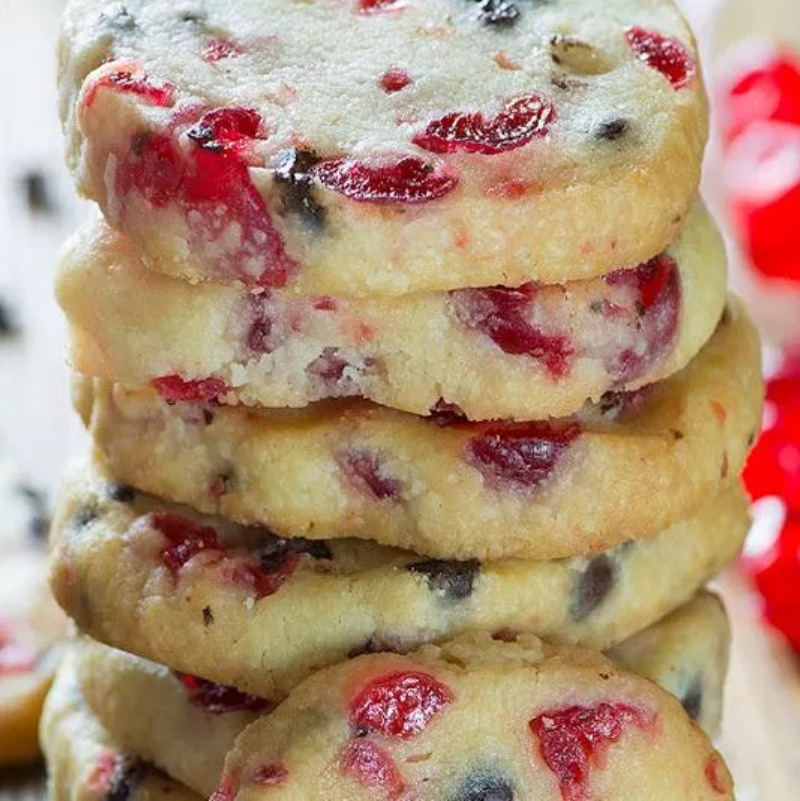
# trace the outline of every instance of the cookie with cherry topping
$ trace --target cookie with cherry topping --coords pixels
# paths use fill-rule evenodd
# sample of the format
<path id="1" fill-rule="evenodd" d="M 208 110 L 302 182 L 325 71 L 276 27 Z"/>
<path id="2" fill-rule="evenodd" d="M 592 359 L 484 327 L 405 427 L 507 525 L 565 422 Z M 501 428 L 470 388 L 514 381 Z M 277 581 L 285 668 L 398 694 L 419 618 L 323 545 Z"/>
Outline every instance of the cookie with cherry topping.
<path id="1" fill-rule="evenodd" d="M 470 0 L 322 0 L 312 3 L 278 0 L 260 2 L 127 0 L 121 10 L 102 0 L 71 0 L 64 15 L 59 49 L 61 112 L 68 144 L 68 162 L 82 193 L 98 203 L 111 224 L 128 235 L 151 269 L 174 276 L 275 289 L 286 285 L 306 295 L 366 296 L 582 279 L 648 261 L 674 240 L 695 198 L 707 131 L 707 107 L 694 40 L 680 13 L 669 0 L 557 0 L 545 3 L 477 3 Z"/>
<path id="2" fill-rule="evenodd" d="M 298 686 L 276 710 L 245 729 L 228 755 L 216 799 L 412 799 L 427 800 L 493 798 L 547 801 L 642 801 L 673 801 L 677 798 L 710 801 L 733 799 L 732 782 L 721 757 L 673 696 L 646 679 L 622 670 L 597 652 L 551 647 L 526 634 L 504 643 L 487 635 L 471 635 L 440 646 L 427 646 L 410 655 L 368 654 L 320 672 Z"/>
<path id="3" fill-rule="evenodd" d="M 111 480 L 100 468 L 82 468 L 69 476 L 54 525 L 52 579 L 56 597 L 82 630 L 99 640 L 189 674 L 194 674 L 277 701 L 297 683 L 318 668 L 361 652 L 387 649 L 408 651 L 428 641 L 445 639 L 468 628 L 499 634 L 525 630 L 551 640 L 607 648 L 645 628 L 683 603 L 738 554 L 748 527 L 747 503 L 739 486 L 708 499 L 699 513 L 653 537 L 596 554 L 564 560 L 440 561 L 358 540 L 280 540 L 262 529 L 240 527 L 137 492 L 132 500 L 116 501 Z"/>
<path id="4" fill-rule="evenodd" d="M 122 750 L 97 720 L 85 703 L 76 674 L 72 658 L 68 657 L 60 667 L 52 690 L 48 696 L 42 718 L 41 737 L 48 775 L 48 797 L 54 801 L 200 801 L 201 797 L 159 771 L 133 753 Z"/>
<path id="5" fill-rule="evenodd" d="M 57 282 L 57 294 L 72 327 L 72 362 L 78 371 L 135 387 L 153 384 L 169 399 L 179 390 L 197 397 L 216 391 L 221 402 L 278 408 L 301 407 L 325 398 L 361 396 L 394 409 L 425 415 L 445 401 L 457 407 L 470 419 L 541 419 L 572 414 L 588 399 L 598 400 L 605 391 L 635 388 L 664 378 L 686 365 L 713 333 L 726 299 L 725 255 L 721 239 L 704 209 L 695 208 L 679 240 L 663 254 L 640 265 L 597 278 L 558 285 L 536 285 L 418 293 L 397 298 L 296 297 L 286 289 L 254 294 L 245 288 L 211 284 L 193 286 L 146 270 L 129 241 L 98 222 L 80 232 L 65 250 Z"/>
<path id="6" fill-rule="evenodd" d="M 131 390 L 97 380 L 77 379 L 75 401 L 98 446 L 118 478 L 146 491 L 241 523 L 266 526 L 279 536 L 324 539 L 347 537 L 369 539 L 440 559 L 558 558 L 604 549 L 628 540 L 649 536 L 688 516 L 740 471 L 752 435 L 760 429 L 762 386 L 758 335 L 737 302 L 732 299 L 713 337 L 685 369 L 643 391 L 609 396 L 570 419 L 527 423 L 466 423 L 453 409 L 442 409 L 430 418 L 415 417 L 357 400 L 319 403 L 302 410 L 262 410 L 165 400 L 154 390 Z"/>
<path id="7" fill-rule="evenodd" d="M 219 783 L 225 757 L 238 734 L 261 715 L 269 714 L 274 705 L 261 710 L 241 706 L 242 693 L 216 684 L 216 695 L 234 698 L 233 704 L 210 706 L 182 677 L 164 667 L 86 639 L 77 653 L 77 670 L 88 705 L 124 749 L 143 755 L 170 775 L 207 797 Z M 687 712 L 711 735 L 718 731 L 730 634 L 723 607 L 716 597 L 703 592 L 671 616 L 618 647 L 611 659 L 632 672 L 648 677 L 679 698 Z"/>

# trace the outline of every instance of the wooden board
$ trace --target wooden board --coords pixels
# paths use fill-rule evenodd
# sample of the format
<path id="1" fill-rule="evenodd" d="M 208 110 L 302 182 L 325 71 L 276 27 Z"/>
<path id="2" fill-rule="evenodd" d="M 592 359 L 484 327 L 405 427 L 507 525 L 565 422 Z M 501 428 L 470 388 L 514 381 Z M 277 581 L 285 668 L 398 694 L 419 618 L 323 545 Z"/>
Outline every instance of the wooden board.
<path id="1" fill-rule="evenodd" d="M 86 438 L 69 406 L 68 380 L 64 359 L 64 325 L 52 297 L 51 282 L 56 251 L 60 243 L 90 211 L 75 199 L 71 183 L 62 166 L 54 82 L 54 44 L 61 3 L 57 0 L 0 0 L 0 83 L 2 87 L 2 125 L 0 137 L 0 296 L 12 304 L 22 332 L 17 340 L 0 343 L 0 454 L 11 452 L 29 479 L 54 495 L 65 461 L 86 449 Z M 721 584 L 735 624 L 734 656 L 727 697 L 727 718 L 721 746 L 737 776 L 739 801 L 797 801 L 800 796 L 800 674 L 796 660 L 759 625 L 756 608 L 738 575 L 731 575 Z M 31 799 L 43 793 L 40 773 L 0 774 L 0 801 Z M 44 176 L 52 209 L 31 209 L 20 182 L 30 171 L 40 171 Z"/>

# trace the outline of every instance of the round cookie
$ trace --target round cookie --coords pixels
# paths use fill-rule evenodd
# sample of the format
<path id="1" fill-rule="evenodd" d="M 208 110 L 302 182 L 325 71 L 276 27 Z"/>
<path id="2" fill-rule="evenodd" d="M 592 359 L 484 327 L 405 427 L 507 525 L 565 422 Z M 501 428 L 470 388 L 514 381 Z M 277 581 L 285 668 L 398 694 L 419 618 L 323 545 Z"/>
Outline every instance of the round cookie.
<path id="1" fill-rule="evenodd" d="M 77 671 L 87 703 L 119 744 L 143 756 L 200 794 L 208 796 L 218 784 L 225 759 L 239 733 L 261 715 L 270 713 L 273 705 L 257 697 L 194 677 L 177 674 L 162 666 L 87 640 L 77 652 Z M 722 694 L 730 634 L 724 610 L 717 597 L 703 593 L 672 615 L 617 648 L 612 660 L 625 669 L 653 680 L 678 697 L 688 714 L 713 736 L 719 729 Z"/>
<path id="2" fill-rule="evenodd" d="M 64 16 L 60 46 L 61 111 L 68 141 L 68 162 L 81 191 L 99 205 L 113 226 L 127 234 L 153 270 L 180 277 L 272 287 L 290 286 L 303 294 L 380 295 L 586 278 L 647 261 L 673 241 L 695 198 L 707 131 L 707 109 L 694 40 L 683 18 L 670 0 L 574 0 L 543 3 L 434 0 L 203 1 L 133 0 L 112 7 L 104 0 L 71 0 Z"/>
<path id="3" fill-rule="evenodd" d="M 346 536 L 369 539 L 443 559 L 558 558 L 607 548 L 626 540 L 651 535 L 690 515 L 727 480 L 737 474 L 759 425 L 762 394 L 759 337 L 738 303 L 732 300 L 714 336 L 684 370 L 640 393 L 612 396 L 574 418 L 546 423 L 464 423 L 452 412 L 421 419 L 361 401 L 324 402 L 302 410 L 271 411 L 162 401 L 154 390 L 133 390 L 91 379 L 78 380 L 75 402 L 117 479 L 199 510 L 247 524 L 263 525 L 280 536 L 322 539 Z"/>
<path id="4" fill-rule="evenodd" d="M 245 529 L 144 495 L 85 469 L 72 474 L 65 488 L 54 527 L 51 581 L 56 597 L 82 630 L 97 639 L 174 668 L 276 700 L 316 669 L 369 650 L 407 651 L 432 640 L 443 640 L 470 628 L 492 632 L 529 631 L 552 640 L 606 648 L 636 633 L 683 603 L 738 554 L 748 527 L 747 502 L 738 485 L 709 500 L 696 516 L 655 537 L 592 556 L 545 562 L 514 560 L 491 563 L 439 561 L 357 540 L 279 540 L 260 529 Z"/>
<path id="5" fill-rule="evenodd" d="M 423 801 L 484 798 L 533 799 L 540 801 L 642 801 L 734 799 L 731 779 L 720 756 L 674 698 L 652 682 L 616 668 L 612 662 L 596 652 L 553 648 L 528 635 L 511 642 L 495 642 L 487 635 L 475 635 L 440 646 L 427 646 L 412 655 L 380 654 L 362 656 L 316 674 L 295 689 L 277 709 L 246 728 L 229 754 L 215 799 L 360 799 L 414 798 Z"/>
<path id="6" fill-rule="evenodd" d="M 24 485 L 10 463 L 2 461 L 0 465 L 0 588 L 0 767 L 35 761 L 39 757 L 38 724 L 44 698 L 50 686 L 60 653 L 59 642 L 66 630 L 66 619 L 52 598 L 47 583 L 47 560 L 45 552 L 33 538 L 40 536 L 44 521 L 41 497 L 32 489 Z"/>
<path id="7" fill-rule="evenodd" d="M 542 419 L 573 414 L 587 399 L 598 400 L 605 391 L 636 388 L 660 380 L 684 367 L 713 333 L 726 300 L 725 252 L 719 235 L 704 208 L 695 208 L 678 242 L 662 255 L 640 266 L 593 279 L 548 286 L 530 284 L 518 289 L 490 288 L 362 300 L 325 297 L 295 298 L 286 289 L 254 294 L 245 288 L 212 284 L 194 286 L 146 270 L 130 242 L 98 221 L 79 232 L 64 251 L 56 292 L 71 324 L 73 365 L 80 372 L 134 387 L 153 383 L 167 399 L 216 396 L 225 403 L 272 407 L 301 407 L 325 398 L 359 396 L 396 409 L 426 416 L 433 409 L 456 406 L 470 419 Z"/>
<path id="8" fill-rule="evenodd" d="M 48 697 L 42 717 L 41 736 L 48 772 L 48 797 L 53 801 L 184 801 L 200 801 L 200 797 L 175 781 L 156 770 L 135 755 L 121 751 L 101 726 L 85 704 L 71 659 L 67 658 L 60 668 L 53 689 Z"/>

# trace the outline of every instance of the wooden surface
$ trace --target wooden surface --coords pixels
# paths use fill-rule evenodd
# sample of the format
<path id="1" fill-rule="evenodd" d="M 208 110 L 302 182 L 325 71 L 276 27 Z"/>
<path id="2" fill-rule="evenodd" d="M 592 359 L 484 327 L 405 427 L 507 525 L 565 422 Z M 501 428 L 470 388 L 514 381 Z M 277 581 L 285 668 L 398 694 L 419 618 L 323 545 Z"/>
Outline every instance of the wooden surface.
<path id="1" fill-rule="evenodd" d="M 53 495 L 65 462 L 85 449 L 85 437 L 69 407 L 63 340 L 63 323 L 52 298 L 51 284 L 55 254 L 60 243 L 90 210 L 74 198 L 71 184 L 61 165 L 61 144 L 55 109 L 53 52 L 60 0 L 0 0 L 0 233 L 0 297 L 12 307 L 20 327 L 20 336 L 0 344 L 0 454 L 10 452 L 21 466 L 27 478 Z M 731 575 L 722 584 L 735 626 L 734 655 L 727 696 L 727 716 L 721 747 L 736 774 L 739 801 L 798 801 L 800 797 L 800 670 L 794 657 L 759 625 L 756 606 L 739 577 Z M 35 773 L 0 774 L 0 800 L 36 797 L 42 788 Z M 32 171 L 45 175 L 48 199 L 47 208 L 31 208 L 21 182 Z"/>

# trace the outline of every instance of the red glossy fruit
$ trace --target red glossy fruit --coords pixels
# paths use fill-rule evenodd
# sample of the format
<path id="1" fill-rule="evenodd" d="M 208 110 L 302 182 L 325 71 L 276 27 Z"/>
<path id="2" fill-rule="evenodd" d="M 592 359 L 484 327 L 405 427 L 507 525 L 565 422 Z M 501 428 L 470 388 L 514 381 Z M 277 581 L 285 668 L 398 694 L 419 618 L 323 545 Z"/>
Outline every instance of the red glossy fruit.
<path id="1" fill-rule="evenodd" d="M 151 517 L 151 525 L 165 536 L 170 544 L 161 551 L 161 561 L 175 576 L 184 565 L 201 552 L 213 552 L 221 558 L 224 552 L 224 547 L 215 530 L 208 526 L 203 526 L 190 519 L 179 515 L 167 513 L 154 513 Z"/>
<path id="2" fill-rule="evenodd" d="M 724 160 L 724 175 L 734 217 L 743 246 L 754 268 L 766 277 L 800 281 L 800 226 L 796 223 L 800 216 L 800 127 L 777 122 L 757 122 L 746 129 L 730 146 Z"/>
<path id="3" fill-rule="evenodd" d="M 164 400 L 171 404 L 179 402 L 196 402 L 213 404 L 218 402 L 221 397 L 228 391 L 228 387 L 223 380 L 213 377 L 202 379 L 188 380 L 175 375 L 154 379 L 153 384 Z"/>
<path id="4" fill-rule="evenodd" d="M 225 59 L 238 57 L 244 52 L 238 44 L 230 39 L 217 38 L 210 41 L 202 54 L 202 59 L 208 63 L 213 64 Z"/>
<path id="5" fill-rule="evenodd" d="M 497 287 L 478 289 L 457 290 L 449 293 L 454 313 L 461 324 L 468 328 L 480 331 L 486 335 L 506 353 L 514 355 L 526 355 L 541 363 L 551 376 L 556 379 L 563 377 L 569 372 L 574 354 L 574 347 L 569 337 L 557 331 L 549 331 L 531 322 L 537 293 L 537 285 L 530 283 L 517 288 Z"/>
<path id="6" fill-rule="evenodd" d="M 697 66 L 694 59 L 682 42 L 675 38 L 654 31 L 650 31 L 637 26 L 632 26 L 626 30 L 626 39 L 638 59 L 664 75 L 676 90 L 686 87 L 694 80 L 697 70 Z"/>
<path id="7" fill-rule="evenodd" d="M 289 776 L 287 769 L 282 764 L 269 764 L 257 767 L 252 775 L 252 782 L 260 786 L 276 786 L 285 784 Z"/>
<path id="8" fill-rule="evenodd" d="M 86 107 L 92 107 L 99 90 L 106 88 L 122 93 L 135 95 L 140 99 L 150 105 L 158 107 L 169 107 L 173 105 L 175 96 L 175 87 L 170 83 L 156 80 L 142 73 L 127 69 L 122 69 L 114 72 L 107 73 L 100 78 L 90 87 L 85 96 L 84 101 Z"/>
<path id="9" fill-rule="evenodd" d="M 389 10 L 394 6 L 402 7 L 402 0 L 356 0 L 358 9 L 361 14 L 368 15 Z"/>
<path id="10" fill-rule="evenodd" d="M 322 161 L 313 168 L 314 173 L 323 186 L 337 192 L 354 201 L 384 204 L 422 204 L 441 198 L 455 189 L 459 180 L 440 166 L 435 166 L 416 158 L 408 157 L 395 162 L 370 164 L 347 158 Z"/>
<path id="11" fill-rule="evenodd" d="M 418 146 L 435 153 L 445 153 L 457 151 L 488 154 L 496 154 L 522 147 L 535 138 L 546 136 L 556 117 L 555 108 L 550 100 L 536 94 L 528 94 L 508 101 L 498 113 L 488 117 L 481 112 L 452 112 L 430 122 L 424 131 L 416 135 L 413 140 Z"/>
<path id="12" fill-rule="evenodd" d="M 452 701 L 452 695 L 449 689 L 430 674 L 421 672 L 399 672 L 377 678 L 363 688 L 350 704 L 350 724 L 359 734 L 375 733 L 408 740 L 423 731 L 434 717 Z"/>
<path id="13" fill-rule="evenodd" d="M 186 690 L 192 704 L 200 707 L 209 714 L 218 715 L 244 711 L 261 712 L 272 706 L 269 701 L 240 691 L 235 688 L 208 681 L 192 675 L 180 674 L 179 679 Z"/>
<path id="14" fill-rule="evenodd" d="M 625 704 L 601 703 L 592 707 L 576 706 L 542 714 L 530 721 L 529 728 L 537 742 L 539 755 L 558 779 L 564 801 L 589 801 L 587 786 L 590 770 L 602 765 L 603 757 L 610 745 L 618 741 L 631 725 L 643 730 L 653 724 L 652 717 L 644 711 Z"/>
<path id="15" fill-rule="evenodd" d="M 550 477 L 564 457 L 569 447 L 581 434 L 581 426 L 573 423 L 563 425 L 540 422 L 504 424 L 488 427 L 481 435 L 473 437 L 468 441 L 466 452 L 469 463 L 482 473 L 488 485 L 497 490 L 532 489 L 542 484 Z"/>
<path id="16" fill-rule="evenodd" d="M 353 485 L 373 496 L 379 500 L 399 500 L 402 495 L 402 485 L 399 480 L 390 475 L 377 454 L 364 450 L 349 450 L 338 459 L 339 464 Z"/>
<path id="17" fill-rule="evenodd" d="M 800 125 L 800 62 L 787 53 L 774 50 L 764 52 L 755 64 L 751 62 L 731 80 L 720 99 L 720 114 L 723 119 L 724 134 L 729 143 L 756 121 L 776 121 Z"/>
<path id="18" fill-rule="evenodd" d="M 389 68 L 381 77 L 379 83 L 386 93 L 394 93 L 401 90 L 407 86 L 413 84 L 413 80 L 407 71 L 401 68 Z"/>
<path id="19" fill-rule="evenodd" d="M 353 739 L 347 746 L 342 755 L 340 765 L 343 773 L 351 776 L 362 786 L 379 788 L 383 789 L 391 801 L 401 796 L 405 788 L 403 778 L 396 764 L 384 749 L 367 739 Z"/>

